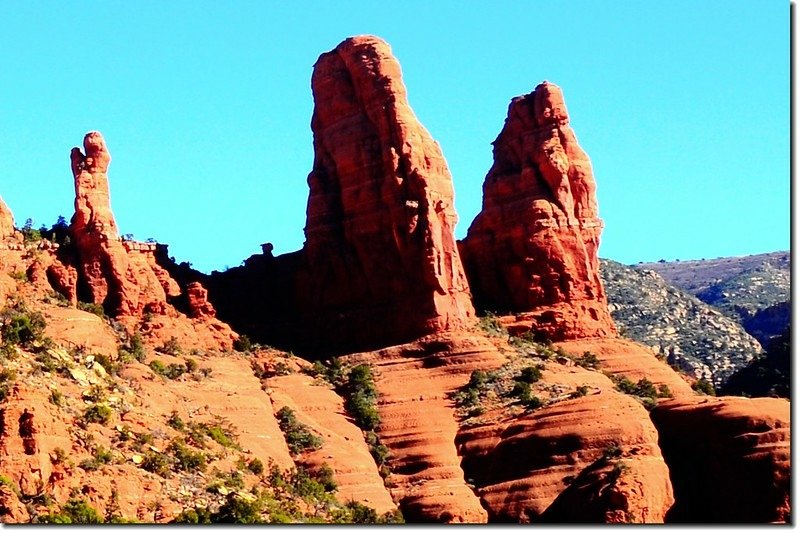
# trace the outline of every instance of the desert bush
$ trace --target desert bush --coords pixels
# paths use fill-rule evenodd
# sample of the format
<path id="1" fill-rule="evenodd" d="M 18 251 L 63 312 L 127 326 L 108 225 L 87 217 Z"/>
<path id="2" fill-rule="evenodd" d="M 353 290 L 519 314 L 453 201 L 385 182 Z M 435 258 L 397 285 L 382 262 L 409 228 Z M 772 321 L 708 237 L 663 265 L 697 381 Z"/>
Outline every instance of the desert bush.
<path id="1" fill-rule="evenodd" d="M 168 451 L 173 454 L 175 467 L 179 470 L 189 472 L 202 472 L 206 470 L 207 459 L 205 454 L 201 452 L 191 450 L 181 439 L 176 439 L 169 444 Z"/>
<path id="2" fill-rule="evenodd" d="M 284 433 L 285 439 L 291 453 L 295 455 L 308 451 L 318 449 L 322 446 L 323 442 L 322 438 L 312 433 L 308 427 L 297 420 L 296 416 L 293 410 L 286 405 L 276 413 L 280 429 Z"/>
<path id="3" fill-rule="evenodd" d="M 105 426 L 111 419 L 113 412 L 111 408 L 104 404 L 93 404 L 84 411 L 83 418 L 87 423 L 97 423 Z"/>
<path id="4" fill-rule="evenodd" d="M 253 347 L 252 342 L 247 335 L 240 335 L 233 343 L 233 349 L 237 351 L 246 353 L 251 351 Z"/>
<path id="5" fill-rule="evenodd" d="M 28 348 L 32 346 L 34 342 L 43 341 L 43 334 L 46 326 L 46 322 L 44 317 L 41 313 L 28 311 L 23 305 L 19 304 L 14 307 L 8 307 L 0 313 L 0 333 L 4 342 L 8 344 L 17 345 Z"/>
<path id="6" fill-rule="evenodd" d="M 50 524 L 102 524 L 104 521 L 100 514 L 92 507 L 82 499 L 72 498 L 64 505 L 58 513 L 44 515 L 37 518 L 37 523 Z"/>
<path id="7" fill-rule="evenodd" d="M 534 383 L 539 381 L 542 376 L 541 367 L 528 366 L 522 369 L 519 374 L 515 379 L 518 381 L 528 383 Z"/>
<path id="8" fill-rule="evenodd" d="M 692 389 L 703 394 L 711 396 L 715 396 L 716 394 L 713 384 L 704 378 L 700 378 L 692 384 Z"/>
<path id="9" fill-rule="evenodd" d="M 94 314 L 99 317 L 103 319 L 107 318 L 105 311 L 102 305 L 89 302 L 83 302 L 79 301 L 77 305 L 78 309 L 87 312 Z"/>
<path id="10" fill-rule="evenodd" d="M 172 336 L 169 340 L 165 342 L 159 350 L 163 353 L 174 356 L 182 355 L 183 350 L 175 336 Z"/>

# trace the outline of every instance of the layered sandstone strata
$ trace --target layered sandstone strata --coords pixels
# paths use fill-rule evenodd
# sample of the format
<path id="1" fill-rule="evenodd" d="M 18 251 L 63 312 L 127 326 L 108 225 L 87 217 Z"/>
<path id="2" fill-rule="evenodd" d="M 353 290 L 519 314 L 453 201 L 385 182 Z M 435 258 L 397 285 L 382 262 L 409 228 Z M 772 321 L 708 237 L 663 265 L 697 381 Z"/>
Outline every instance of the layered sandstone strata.
<path id="1" fill-rule="evenodd" d="M 560 88 L 544 81 L 532 93 L 512 99 L 504 127 L 494 143 L 494 163 L 485 180 L 482 210 L 473 222 L 461 249 L 477 307 L 496 311 L 529 312 L 525 317 L 535 331 L 541 331 L 553 340 L 613 335 L 615 331 L 600 278 L 597 252 L 602 228 L 595 193 L 595 183 L 589 158 L 580 147 L 573 132 Z"/>

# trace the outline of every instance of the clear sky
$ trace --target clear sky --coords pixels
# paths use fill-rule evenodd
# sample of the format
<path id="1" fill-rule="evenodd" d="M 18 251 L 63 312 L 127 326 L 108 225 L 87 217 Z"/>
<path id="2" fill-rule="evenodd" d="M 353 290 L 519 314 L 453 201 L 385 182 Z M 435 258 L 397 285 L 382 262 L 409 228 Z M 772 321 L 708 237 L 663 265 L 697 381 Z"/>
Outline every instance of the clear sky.
<path id="1" fill-rule="evenodd" d="M 453 175 L 461 239 L 480 208 L 483 178 L 491 165 L 491 143 L 500 131 L 511 97 L 529 92 L 544 79 L 561 85 L 578 139 L 593 161 L 604 231 L 600 255 L 626 263 L 750 254 L 789 248 L 789 4 L 784 0 L 737 0 L 423 1 L 384 2 L 152 1 L 12 2 L 4 6 L 0 39 L 3 61 L 0 70 L 0 192 L 21 226 L 29 216 L 38 226 L 72 214 L 74 193 L 68 153 L 91 129 L 103 132 L 113 158 L 110 170 L 112 206 L 122 232 L 169 243 L 172 255 L 205 271 L 236 265 L 270 241 L 278 254 L 302 247 L 309 172 L 313 162 L 310 77 L 315 59 L 348 36 L 370 33 L 388 40 L 401 64 L 412 108 L 443 149 Z"/>

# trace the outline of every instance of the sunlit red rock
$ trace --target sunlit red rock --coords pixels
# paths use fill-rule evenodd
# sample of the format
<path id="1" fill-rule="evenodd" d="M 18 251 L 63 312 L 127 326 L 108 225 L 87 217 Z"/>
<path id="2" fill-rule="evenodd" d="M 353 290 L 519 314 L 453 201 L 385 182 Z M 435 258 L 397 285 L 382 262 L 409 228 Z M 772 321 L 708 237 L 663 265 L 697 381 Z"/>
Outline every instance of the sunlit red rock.
<path id="1" fill-rule="evenodd" d="M 112 159 L 100 132 L 89 132 L 84 139 L 84 153 L 77 147 L 72 149 L 71 155 L 72 169 L 75 182 L 75 211 L 70 228 L 77 249 L 79 278 L 78 292 L 81 299 L 102 305 L 113 315 L 139 315 L 146 310 L 159 313 L 164 311 L 166 303 L 166 294 L 152 271 L 132 266 L 125 248 L 119 237 L 119 232 L 111 209 L 107 170 Z"/>
<path id="2" fill-rule="evenodd" d="M 419 122 L 408 104 L 399 64 L 386 43 L 375 36 L 352 37 L 318 59 L 311 79 L 315 105 L 312 123 L 315 156 L 314 167 L 308 178 L 310 191 L 305 232 L 304 260 L 307 271 L 299 283 L 299 308 L 305 310 L 315 334 L 363 345 L 383 345 L 431 332 L 455 329 L 471 321 L 474 314 L 453 231 L 457 220 L 451 176 L 439 146 Z"/>
<path id="3" fill-rule="evenodd" d="M 606 298 L 599 274 L 598 249 L 602 223 L 599 217 L 595 191 L 596 187 L 589 158 L 578 144 L 571 126 L 561 91 L 556 85 L 544 81 L 532 93 L 512 99 L 504 127 L 494 143 L 494 163 L 484 182 L 482 210 L 473 222 L 460 248 L 477 306 L 487 310 L 521 312 L 532 328 L 555 340 L 614 335 L 615 328 L 607 308 Z"/>
<path id="4" fill-rule="evenodd" d="M 11 236 L 15 233 L 14 219 L 11 211 L 0 197 L 0 240 L 5 239 Z"/>

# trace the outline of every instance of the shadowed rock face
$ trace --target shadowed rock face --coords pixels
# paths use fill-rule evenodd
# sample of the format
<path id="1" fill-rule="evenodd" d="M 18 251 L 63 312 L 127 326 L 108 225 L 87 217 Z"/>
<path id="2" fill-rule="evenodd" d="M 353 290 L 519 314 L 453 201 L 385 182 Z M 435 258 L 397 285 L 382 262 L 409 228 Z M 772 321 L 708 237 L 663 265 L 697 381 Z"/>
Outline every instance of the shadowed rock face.
<path id="1" fill-rule="evenodd" d="M 612 335 L 616 331 L 607 309 L 606 298 L 600 278 L 597 252 L 602 225 L 598 215 L 594 181 L 590 161 L 578 144 L 571 127 L 561 91 L 557 86 L 544 81 L 532 93 L 512 99 L 504 127 L 494 144 L 494 163 L 485 180 L 482 211 L 473 222 L 461 248 L 471 287 L 479 308 L 502 311 L 531 312 L 533 330 L 544 332 L 554 339 L 562 339 Z"/>
<path id="2" fill-rule="evenodd" d="M 15 231 L 13 215 L 11 211 L 0 197 L 0 239 L 4 239 L 14 235 Z"/>
<path id="3" fill-rule="evenodd" d="M 298 287 L 298 304 L 322 334 L 358 342 L 385 344 L 427 333 L 455 329 L 469 322 L 474 313 L 453 232 L 457 219 L 451 177 L 440 148 L 416 118 L 407 101 L 399 64 L 386 43 L 373 36 L 348 38 L 332 51 L 322 55 L 315 65 L 312 80 L 315 108 L 312 120 L 315 156 L 314 167 L 308 178 L 310 190 L 305 231 L 304 268 Z"/>

